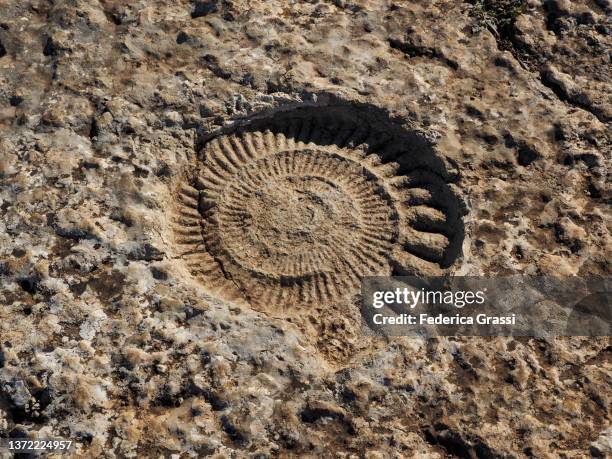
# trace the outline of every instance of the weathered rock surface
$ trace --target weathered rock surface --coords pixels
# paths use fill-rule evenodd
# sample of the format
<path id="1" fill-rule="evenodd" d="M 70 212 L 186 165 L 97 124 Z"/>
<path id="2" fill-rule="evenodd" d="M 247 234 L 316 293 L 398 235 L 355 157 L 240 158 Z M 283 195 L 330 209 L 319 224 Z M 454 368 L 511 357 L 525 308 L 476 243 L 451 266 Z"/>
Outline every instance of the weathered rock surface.
<path id="1" fill-rule="evenodd" d="M 291 457 L 603 457 L 610 453 L 611 344 L 609 338 L 383 339 L 364 333 L 354 301 L 329 294 L 333 301 L 278 309 L 254 304 L 242 264 L 218 267 L 239 292 L 234 297 L 194 271 L 176 238 L 177 184 L 185 171 L 201 170 L 201 149 L 219 128 L 230 132 L 247 119 L 278 116 L 306 107 L 322 114 L 339 105 L 356 117 L 365 110 L 429 148 L 445 183 L 428 188 L 430 197 L 442 186 L 458 230 L 450 234 L 440 220 L 451 217 L 426 210 L 415 221 L 440 228 L 440 237 L 401 241 L 417 253 L 417 264 L 390 262 L 393 241 L 380 242 L 380 273 L 393 273 L 397 266 L 422 274 L 438 268 L 460 275 L 610 275 L 611 244 L 610 232 L 611 5 L 607 0 L 531 1 L 502 35 L 482 25 L 470 4 L 450 1 L 189 1 L 26 0 L 3 2 L 0 17 L 0 436 L 32 434 L 77 439 L 80 457 L 149 457 L 180 456 Z M 356 161 L 379 178 L 385 174 L 361 142 L 334 152 L 339 161 Z M 312 215 L 322 215 L 333 184 L 287 188 L 287 195 L 306 190 L 312 198 Z M 318 233 L 299 235 L 291 226 L 282 234 L 320 241 Z M 260 220 L 278 218 L 272 200 Z M 356 218 L 347 197 L 342 218 Z M 258 250 L 250 253 L 251 271 L 257 269 Z M 273 279 L 273 289 L 286 288 L 286 279 Z M 221 259 L 210 247 L 198 251 Z M 461 250 L 447 254 L 455 240 Z M 262 222 L 262 234 L 275 230 Z M 292 245 L 275 246 L 278 255 Z"/>

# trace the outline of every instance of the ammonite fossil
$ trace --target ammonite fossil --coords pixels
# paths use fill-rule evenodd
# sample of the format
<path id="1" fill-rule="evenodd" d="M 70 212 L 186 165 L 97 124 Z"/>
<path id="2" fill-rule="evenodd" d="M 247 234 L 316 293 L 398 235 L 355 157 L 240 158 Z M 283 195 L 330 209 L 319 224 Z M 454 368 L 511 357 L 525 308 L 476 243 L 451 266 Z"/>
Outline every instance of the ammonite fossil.
<path id="1" fill-rule="evenodd" d="M 334 301 L 357 293 L 363 276 L 401 274 L 439 274 L 450 267 L 459 254 L 463 230 L 458 200 L 449 185 L 450 177 L 442 162 L 424 140 L 398 128 L 367 122 L 345 108 L 328 107 L 280 113 L 269 119 L 261 119 L 228 133 L 219 135 L 205 144 L 198 160 L 179 183 L 176 236 L 191 272 L 210 288 L 226 298 L 243 298 L 254 306 L 264 309 Z"/>

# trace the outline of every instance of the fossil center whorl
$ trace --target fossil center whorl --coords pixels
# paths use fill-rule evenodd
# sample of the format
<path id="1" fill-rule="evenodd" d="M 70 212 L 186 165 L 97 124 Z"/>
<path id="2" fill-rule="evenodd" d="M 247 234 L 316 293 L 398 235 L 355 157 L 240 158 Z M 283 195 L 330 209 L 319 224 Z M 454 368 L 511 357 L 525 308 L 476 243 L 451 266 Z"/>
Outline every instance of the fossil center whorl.
<path id="1" fill-rule="evenodd" d="M 397 234 L 392 204 L 384 198 L 384 192 L 373 177 L 365 175 L 363 167 L 345 158 L 317 150 L 293 150 L 282 152 L 248 163 L 234 175 L 235 179 L 219 194 L 218 205 L 210 209 L 204 218 L 204 232 L 218 234 L 218 240 L 209 246 L 211 254 L 220 257 L 226 255 L 234 263 L 255 274 L 275 278 L 286 278 L 304 276 L 327 272 L 331 274 L 345 263 L 354 263 L 356 271 L 364 271 L 357 257 L 379 257 L 376 252 L 388 247 Z M 380 240 L 367 243 L 368 234 Z M 211 199 L 203 191 L 203 200 Z"/>

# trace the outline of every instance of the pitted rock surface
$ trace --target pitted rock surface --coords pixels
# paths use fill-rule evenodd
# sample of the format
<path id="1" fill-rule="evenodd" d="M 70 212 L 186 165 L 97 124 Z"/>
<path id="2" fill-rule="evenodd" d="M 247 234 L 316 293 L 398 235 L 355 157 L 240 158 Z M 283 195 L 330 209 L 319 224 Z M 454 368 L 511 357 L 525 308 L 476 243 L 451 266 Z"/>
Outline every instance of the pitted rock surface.
<path id="1" fill-rule="evenodd" d="M 486 338 L 384 339 L 364 333 L 354 290 L 357 278 L 371 272 L 465 275 L 610 275 L 610 5 L 608 0 L 507 0 L 521 5 L 505 23 L 491 16 L 487 1 L 229 1 L 7 0 L 0 6 L 0 436 L 70 437 L 80 444 L 73 457 L 390 457 L 584 457 L 610 454 L 611 347 L 609 338 Z M 338 145 L 333 134 L 341 123 L 388 135 Z M 267 135 L 251 167 L 243 167 L 240 145 Z M 302 137 L 283 127 L 284 120 L 324 127 Z M 362 248 L 356 238 L 376 248 Z"/>

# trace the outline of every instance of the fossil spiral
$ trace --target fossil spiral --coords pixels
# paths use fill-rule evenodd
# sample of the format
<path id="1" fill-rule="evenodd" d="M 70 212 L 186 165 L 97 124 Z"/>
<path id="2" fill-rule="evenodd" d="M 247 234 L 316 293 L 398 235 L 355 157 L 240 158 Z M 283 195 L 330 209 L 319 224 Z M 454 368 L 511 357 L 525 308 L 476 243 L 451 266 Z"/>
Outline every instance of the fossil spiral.
<path id="1" fill-rule="evenodd" d="M 230 298 L 243 298 L 253 305 L 266 308 L 332 301 L 357 293 L 363 276 L 403 273 L 436 274 L 453 263 L 462 234 L 462 226 L 456 198 L 437 163 L 405 153 L 402 139 L 351 120 L 321 118 L 299 114 L 215 137 L 205 144 L 199 160 L 185 176 L 178 187 L 176 236 L 191 272 L 211 288 Z"/>

